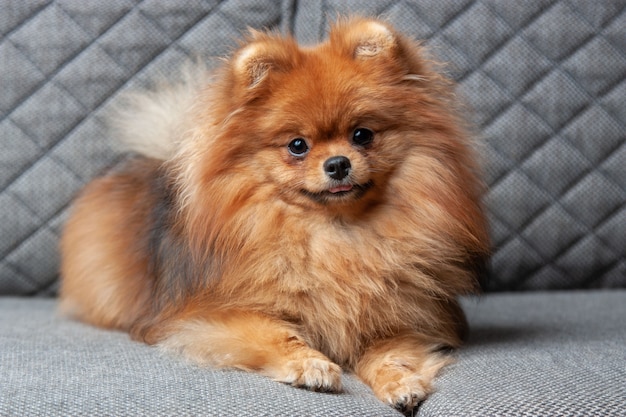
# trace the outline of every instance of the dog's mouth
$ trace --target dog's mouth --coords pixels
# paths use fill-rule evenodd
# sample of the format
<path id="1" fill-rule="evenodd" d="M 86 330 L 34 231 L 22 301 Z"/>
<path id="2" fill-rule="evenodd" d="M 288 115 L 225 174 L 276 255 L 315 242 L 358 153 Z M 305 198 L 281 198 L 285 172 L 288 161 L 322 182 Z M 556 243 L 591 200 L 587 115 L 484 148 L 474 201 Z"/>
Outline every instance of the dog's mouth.
<path id="1" fill-rule="evenodd" d="M 354 187 L 354 185 L 350 184 L 344 184 L 346 185 L 341 185 L 334 187 L 328 189 L 328 192 L 332 194 L 343 193 L 352 191 Z"/>
<path id="2" fill-rule="evenodd" d="M 312 192 L 308 190 L 302 189 L 301 192 L 312 200 L 322 204 L 328 204 L 336 202 L 359 199 L 365 195 L 368 190 L 372 188 L 373 184 L 371 180 L 363 184 L 341 184 L 333 186 L 321 192 Z"/>

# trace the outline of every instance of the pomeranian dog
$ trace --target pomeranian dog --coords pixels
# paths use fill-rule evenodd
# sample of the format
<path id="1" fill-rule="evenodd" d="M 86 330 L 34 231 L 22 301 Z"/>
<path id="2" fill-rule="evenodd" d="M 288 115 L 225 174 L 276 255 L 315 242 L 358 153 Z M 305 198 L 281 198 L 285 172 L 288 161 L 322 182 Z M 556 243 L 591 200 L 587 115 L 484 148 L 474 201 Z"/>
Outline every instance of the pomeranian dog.
<path id="1" fill-rule="evenodd" d="M 77 198 L 62 237 L 61 308 L 66 314 L 97 326 L 128 331 L 134 339 L 179 353 L 198 364 L 257 372 L 280 382 L 317 391 L 340 392 L 342 369 L 355 373 L 381 400 L 404 411 L 410 410 L 432 390 L 432 381 L 440 369 L 451 361 L 450 350 L 460 345 L 467 324 L 456 297 L 477 290 L 477 276 L 488 254 L 488 236 L 481 202 L 482 187 L 470 137 L 455 104 L 452 83 L 428 60 L 421 46 L 379 20 L 352 17 L 335 23 L 326 42 L 313 47 L 300 47 L 292 38 L 254 31 L 215 73 L 192 67 L 181 82 L 134 95 L 116 123 L 118 133 L 138 155 L 88 185 Z"/>

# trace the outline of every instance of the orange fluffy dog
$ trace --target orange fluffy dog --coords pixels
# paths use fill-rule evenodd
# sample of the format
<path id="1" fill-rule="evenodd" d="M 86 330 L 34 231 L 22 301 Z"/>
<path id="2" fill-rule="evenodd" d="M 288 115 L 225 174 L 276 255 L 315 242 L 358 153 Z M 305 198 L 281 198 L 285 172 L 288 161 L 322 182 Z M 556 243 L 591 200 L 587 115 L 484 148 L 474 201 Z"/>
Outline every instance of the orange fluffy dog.
<path id="1" fill-rule="evenodd" d="M 143 154 L 88 185 L 76 201 L 62 239 L 62 268 L 61 307 L 67 314 L 98 326 L 129 331 L 134 338 L 177 352 L 199 364 L 255 371 L 284 383 L 319 391 L 340 391 L 342 367 L 357 374 L 385 403 L 409 411 L 430 392 L 432 379 L 449 360 L 448 350 L 460 344 L 466 321 L 455 297 L 476 290 L 477 274 L 488 252 L 487 231 L 480 203 L 481 188 L 470 143 L 455 110 L 451 84 L 423 56 L 421 48 L 381 21 L 353 18 L 334 25 L 328 41 L 312 48 L 301 48 L 290 38 L 255 32 L 214 77 L 195 67 L 182 82 L 134 96 L 117 125 L 135 150 Z"/>

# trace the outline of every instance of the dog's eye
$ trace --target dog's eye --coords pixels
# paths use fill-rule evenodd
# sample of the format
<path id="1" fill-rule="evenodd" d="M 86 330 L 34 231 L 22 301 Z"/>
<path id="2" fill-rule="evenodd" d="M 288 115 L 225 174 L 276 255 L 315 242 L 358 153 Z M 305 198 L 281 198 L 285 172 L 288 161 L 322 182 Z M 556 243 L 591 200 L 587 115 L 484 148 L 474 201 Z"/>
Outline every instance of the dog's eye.
<path id="1" fill-rule="evenodd" d="M 288 145 L 288 149 L 291 155 L 298 157 L 302 157 L 308 152 L 309 148 L 307 142 L 302 138 L 294 138 Z"/>
<path id="2" fill-rule="evenodd" d="M 365 146 L 371 143 L 374 137 L 374 133 L 372 130 L 365 128 L 357 128 L 353 133 L 352 140 L 354 144 L 361 146 Z"/>

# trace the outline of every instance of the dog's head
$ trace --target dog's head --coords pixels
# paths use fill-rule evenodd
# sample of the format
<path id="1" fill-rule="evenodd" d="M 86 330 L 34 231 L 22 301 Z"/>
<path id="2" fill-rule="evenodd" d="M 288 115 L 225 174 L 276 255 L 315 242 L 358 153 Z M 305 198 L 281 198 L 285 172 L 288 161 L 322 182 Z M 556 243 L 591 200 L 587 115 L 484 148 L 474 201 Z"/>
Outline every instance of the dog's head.
<path id="1" fill-rule="evenodd" d="M 419 46 L 396 32 L 386 24 L 376 20 L 352 19 L 339 22 L 332 28 L 327 42 L 311 47 L 301 47 L 291 38 L 255 31 L 226 64 L 201 109 L 207 114 L 203 135 L 211 146 L 197 160 L 204 165 L 204 179 L 230 173 L 262 190 L 259 195 L 278 197 L 289 204 L 334 212 L 357 213 L 385 199 L 388 192 L 387 182 L 403 165 L 405 159 L 419 147 L 435 152 L 448 152 L 455 139 L 457 124 L 443 104 L 447 90 L 444 78 L 432 71 Z M 442 131 L 443 140 L 434 139 L 432 133 Z"/>

